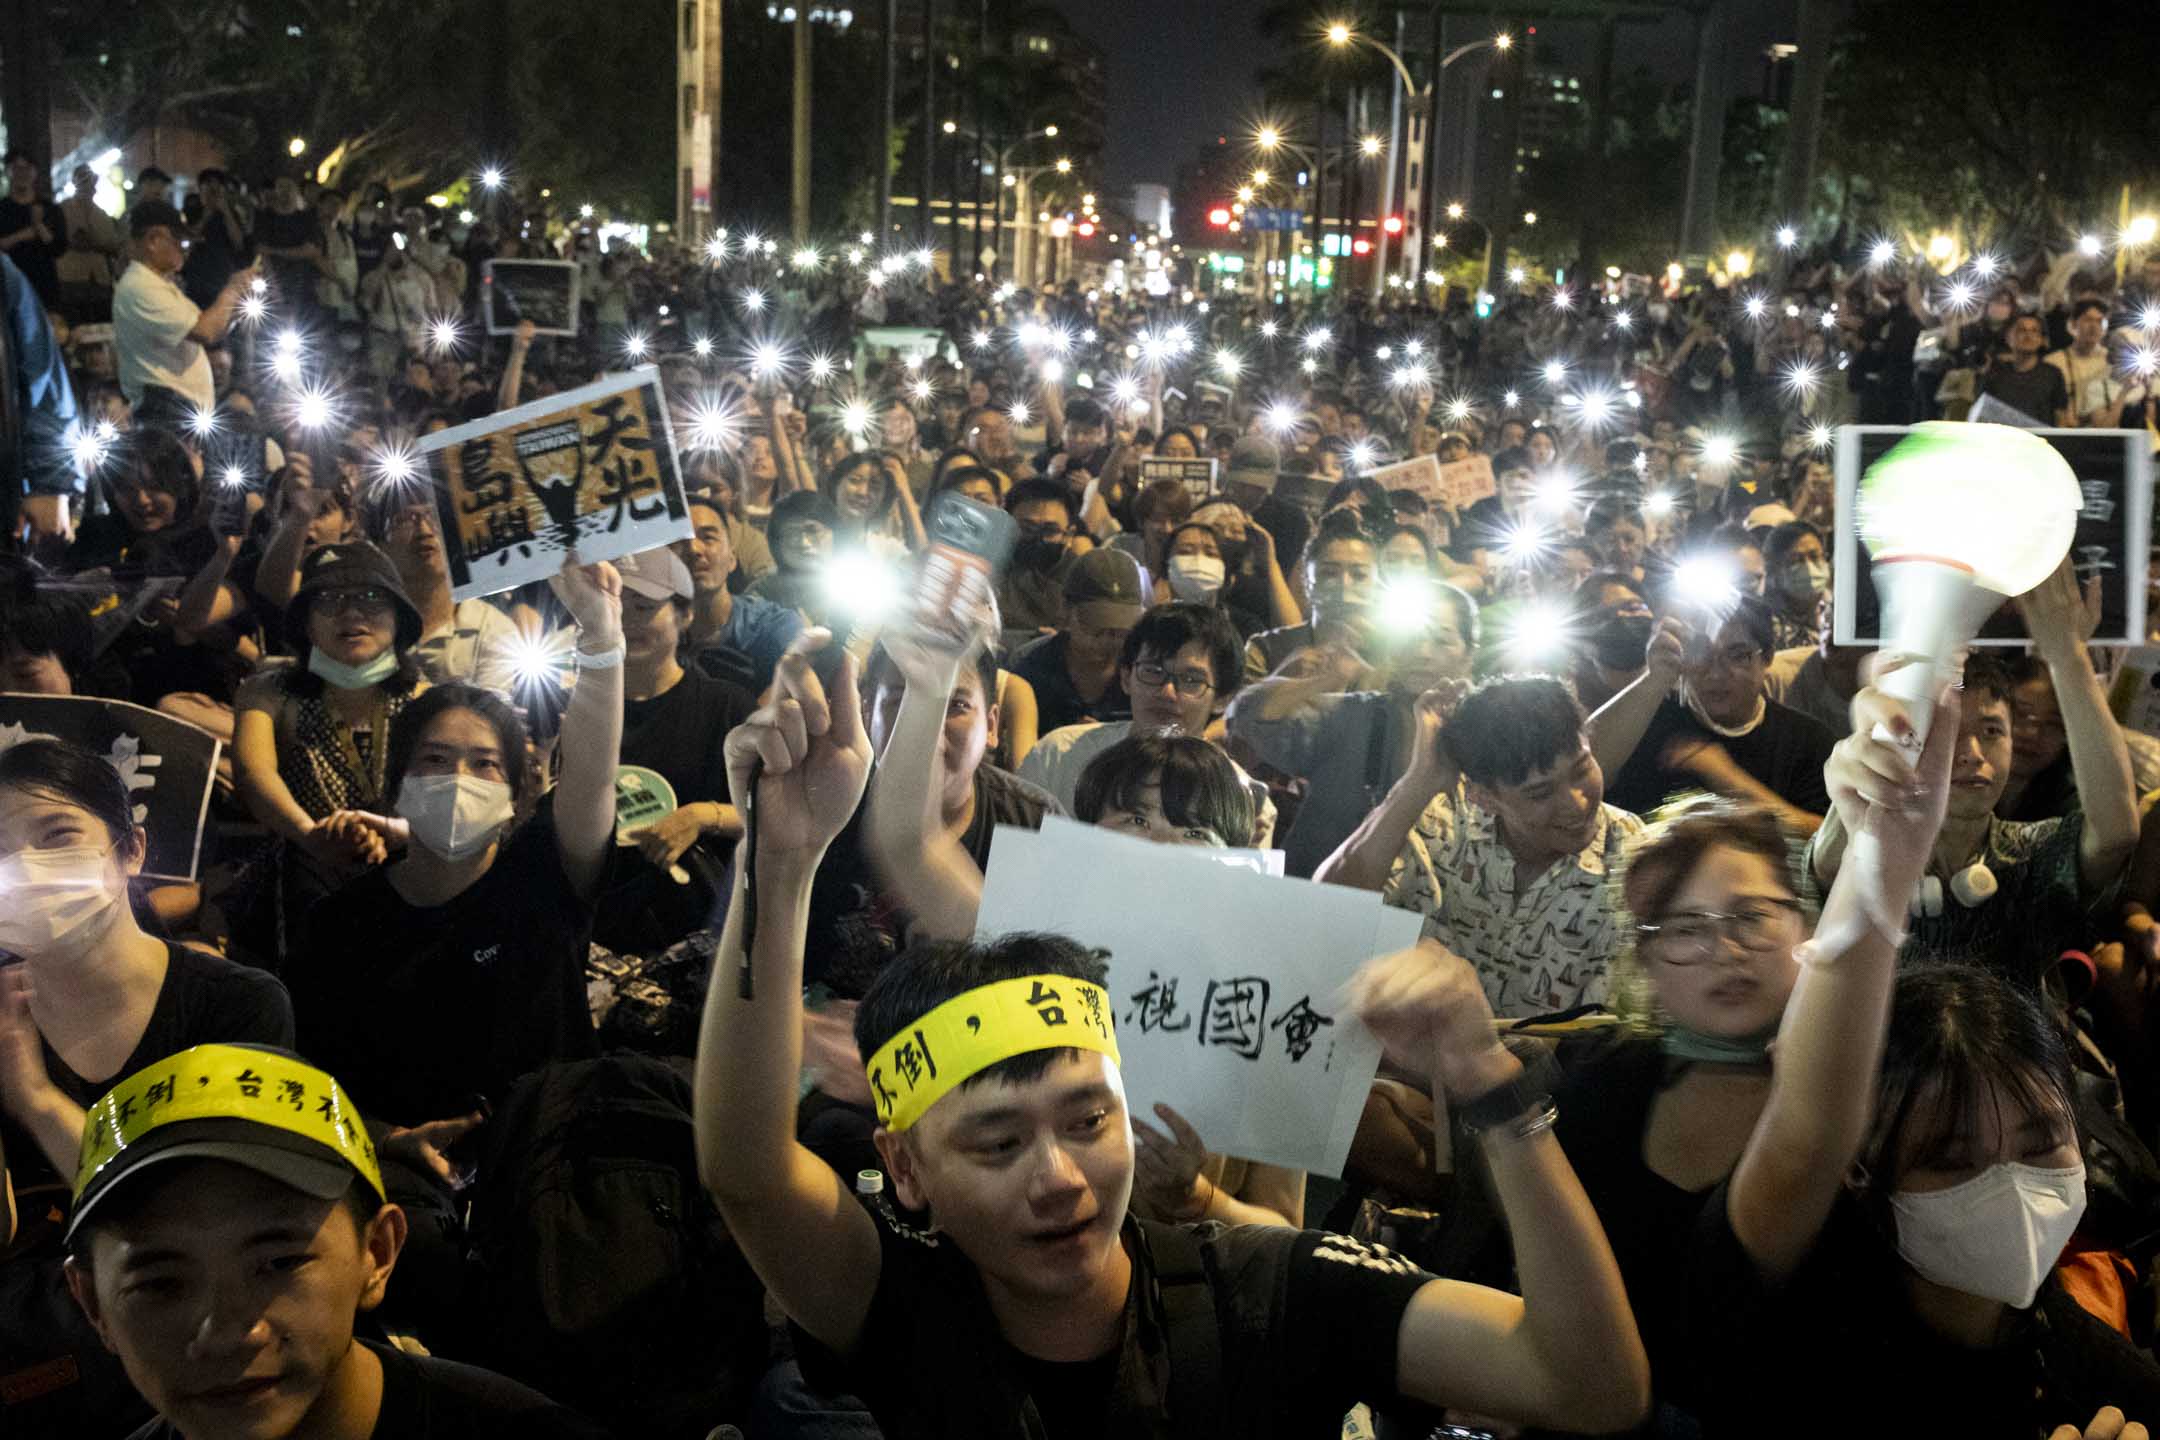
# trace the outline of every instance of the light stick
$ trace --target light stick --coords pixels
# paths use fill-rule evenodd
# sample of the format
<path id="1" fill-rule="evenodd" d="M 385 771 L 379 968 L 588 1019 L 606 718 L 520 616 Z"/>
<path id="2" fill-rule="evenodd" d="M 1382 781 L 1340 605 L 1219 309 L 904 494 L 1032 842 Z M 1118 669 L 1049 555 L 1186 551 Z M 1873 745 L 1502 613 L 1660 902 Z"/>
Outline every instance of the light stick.
<path id="1" fill-rule="evenodd" d="M 1863 476 L 1857 496 L 1856 524 L 1873 560 L 1875 585 L 1883 600 L 1883 651 L 1915 661 L 1878 679 L 1878 686 L 1912 706 L 1917 746 L 1926 736 L 1934 694 L 1980 625 L 2005 599 L 2028 592 L 2051 574 L 2069 551 L 2082 501 L 2077 478 L 2063 457 L 2043 439 L 2019 428 L 1991 424 L 1937 421 L 1917 425 Z"/>

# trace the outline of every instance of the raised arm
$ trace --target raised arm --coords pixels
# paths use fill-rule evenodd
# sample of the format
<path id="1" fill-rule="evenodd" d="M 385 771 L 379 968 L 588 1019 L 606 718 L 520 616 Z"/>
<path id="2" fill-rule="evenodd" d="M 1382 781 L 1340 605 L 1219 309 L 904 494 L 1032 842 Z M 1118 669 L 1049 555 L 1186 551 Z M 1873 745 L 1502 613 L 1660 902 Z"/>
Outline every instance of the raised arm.
<path id="1" fill-rule="evenodd" d="M 1433 1280 L 1416 1293 L 1400 1324 L 1397 1338 L 1398 1390 L 1408 1398 L 1562 1430 L 1601 1433 L 1626 1429 L 1638 1423 L 1649 1406 L 1649 1368 L 1620 1275 L 1600 1222 L 1550 1127 L 1550 1112 L 1532 1098 L 1520 1114 L 1481 1129 L 1482 1148 L 1515 1251 L 1520 1296 L 1451 1280 Z M 1369 964 L 1354 981 L 1355 1007 L 1397 1063 L 1424 1074 L 1458 1106 L 1473 1105 L 1523 1080 L 1523 1065 L 1497 1041 L 1490 1005 L 1471 966 L 1434 940 Z"/>
<path id="2" fill-rule="evenodd" d="M 210 307 L 202 311 L 186 336 L 206 346 L 219 343 L 229 329 L 240 301 L 248 293 L 260 271 L 255 266 L 233 275 Z"/>
<path id="3" fill-rule="evenodd" d="M 288 471 L 284 486 L 289 492 L 282 517 L 272 531 L 256 571 L 254 590 L 273 613 L 282 612 L 297 591 L 308 531 L 325 507 L 335 502 L 335 491 L 314 489 L 311 459 L 302 451 L 287 456 Z"/>
<path id="4" fill-rule="evenodd" d="M 1854 732 L 1835 749 L 1824 774 L 1840 823 L 1850 839 L 1780 1026 L 1770 1096 L 1729 1185 L 1727 1204 L 1733 1232 L 1760 1270 L 1775 1280 L 1789 1275 L 1813 1248 L 1863 1141 L 1875 1101 L 1876 1081 L 1908 900 L 1927 868 L 1943 818 L 1959 725 L 1958 703 L 1948 688 L 1936 703 L 1927 745 L 1914 764 L 1908 741 L 1915 731 L 1906 705 L 1878 690 L 1865 688 L 1854 701 Z M 1879 722 L 1895 740 L 1874 739 Z"/>
<path id="5" fill-rule="evenodd" d="M 972 663 L 968 655 L 924 637 L 920 631 L 887 631 L 883 644 L 907 683 L 897 717 L 870 791 L 865 837 L 872 862 L 891 891 L 903 901 L 912 919 L 911 934 L 924 938 L 961 939 L 973 937 L 984 879 L 978 866 L 944 822 L 940 800 L 938 752 L 944 723 L 962 664 Z"/>
<path id="6" fill-rule="evenodd" d="M 2082 591 L 2068 557 L 2051 577 L 2017 601 L 2040 657 L 2047 664 L 2064 728 L 2083 819 L 2079 855 L 2081 889 L 2091 897 L 2116 880 L 2138 843 L 2138 822 L 2135 783 L 2126 745 L 2091 665 L 2085 641 L 2097 624 L 2098 576 Z"/>
<path id="7" fill-rule="evenodd" d="M 525 364 L 536 330 L 535 323 L 528 318 L 520 321 L 513 334 L 496 401 L 496 412 L 512 409 L 518 404 Z"/>
<path id="8" fill-rule="evenodd" d="M 809 632 L 792 646 L 776 672 L 772 701 L 731 732 L 726 746 L 732 794 L 755 797 L 756 924 L 745 972 L 744 920 L 749 864 L 740 863 L 705 1003 L 694 1072 L 696 1146 L 700 1175 L 753 1268 L 792 1320 L 828 1347 L 846 1353 L 860 1336 L 878 1280 L 881 1259 L 874 1223 L 828 1166 L 794 1139 L 801 1062 L 802 964 L 812 878 L 827 848 L 861 801 L 870 761 L 852 656 L 843 661 L 830 708 L 807 657 L 830 639 L 822 630 Z"/>
<path id="9" fill-rule="evenodd" d="M 1383 800 L 1314 872 L 1315 881 L 1378 892 L 1386 885 L 1416 823 L 1438 795 L 1454 789 L 1458 774 L 1439 741 L 1445 720 L 1468 691 L 1465 682 L 1453 681 L 1420 695 L 1415 707 L 1417 734 L 1409 767 Z"/>
<path id="10" fill-rule="evenodd" d="M 1304 622 L 1304 614 L 1281 566 L 1274 538 L 1270 532 L 1256 522 L 1247 520 L 1247 530 L 1252 552 L 1265 568 L 1270 608 L 1270 623 L 1276 627 L 1296 626 Z"/>
<path id="11" fill-rule="evenodd" d="M 1679 678 L 1691 627 L 1675 615 L 1660 619 L 1646 647 L 1646 670 L 1588 718 L 1586 732 L 1595 758 L 1606 777 L 1616 777 L 1642 740 L 1661 704 L 1673 691 Z"/>
<path id="12" fill-rule="evenodd" d="M 245 610 L 245 599 L 228 578 L 243 539 L 239 533 L 220 536 L 207 560 L 189 579 L 179 594 L 171 625 L 175 638 L 192 645 L 199 637 L 201 632 L 230 619 Z"/>
<path id="13" fill-rule="evenodd" d="M 621 584 L 618 572 L 609 563 L 581 566 L 570 556 L 549 585 L 578 625 L 578 676 L 562 721 L 559 743 L 562 758 L 553 814 L 564 870 L 581 896 L 593 895 L 614 836 L 615 784 L 623 724 L 623 634 L 621 624 Z"/>

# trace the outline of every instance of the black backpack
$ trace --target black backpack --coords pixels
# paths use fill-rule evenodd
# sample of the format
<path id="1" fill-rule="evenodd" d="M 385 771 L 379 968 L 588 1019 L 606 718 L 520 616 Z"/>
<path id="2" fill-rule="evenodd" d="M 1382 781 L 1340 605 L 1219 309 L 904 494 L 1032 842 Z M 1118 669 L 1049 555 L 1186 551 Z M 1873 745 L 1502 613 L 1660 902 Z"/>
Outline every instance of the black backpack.
<path id="1" fill-rule="evenodd" d="M 716 1423 L 741 1419 L 768 1354 L 760 1285 L 697 1178 L 688 1065 L 644 1056 L 615 1055 L 545 1067 L 517 1081 L 483 1129 L 470 1226 L 482 1273 L 474 1289 L 476 1360 L 628 1434 L 660 1440 L 701 1440 Z"/>

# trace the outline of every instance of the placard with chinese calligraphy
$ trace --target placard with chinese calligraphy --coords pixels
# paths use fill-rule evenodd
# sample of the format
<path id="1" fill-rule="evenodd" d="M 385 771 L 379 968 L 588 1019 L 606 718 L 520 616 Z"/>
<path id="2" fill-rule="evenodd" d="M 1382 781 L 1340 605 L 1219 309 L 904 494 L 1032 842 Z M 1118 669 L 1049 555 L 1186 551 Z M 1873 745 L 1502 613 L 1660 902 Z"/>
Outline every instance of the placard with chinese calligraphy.
<path id="1" fill-rule="evenodd" d="M 1221 860 L 1207 848 L 1157 845 L 1052 816 L 1039 832 L 1001 827 L 995 834 L 976 931 L 984 937 L 1020 931 L 1052 931 L 1108 953 L 1110 991 L 1130 1113 L 1146 1116 L 1158 1100 L 1183 1113 L 1214 1152 L 1339 1176 L 1380 1057 L 1378 1041 L 1341 1003 L 1346 981 L 1367 958 L 1414 944 L 1422 924 L 1416 913 L 1386 908 L 1376 894 L 1262 874 Z"/>
<path id="2" fill-rule="evenodd" d="M 678 460 L 658 371 L 647 367 L 428 436 L 418 445 L 433 483 L 455 599 L 499 593 L 556 572 L 571 545 L 587 563 L 647 550 L 691 534 Z"/>

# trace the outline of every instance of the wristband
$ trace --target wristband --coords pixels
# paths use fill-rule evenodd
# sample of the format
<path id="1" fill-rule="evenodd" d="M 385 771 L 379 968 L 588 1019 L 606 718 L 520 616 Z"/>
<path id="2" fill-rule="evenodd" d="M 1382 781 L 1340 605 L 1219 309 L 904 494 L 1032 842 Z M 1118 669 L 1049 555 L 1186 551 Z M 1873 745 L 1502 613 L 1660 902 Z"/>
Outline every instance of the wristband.
<path id="1" fill-rule="evenodd" d="M 1503 1131 L 1520 1140 L 1551 1126 L 1555 1113 L 1552 1096 L 1559 1078 L 1559 1067 L 1543 1045 L 1528 1045 L 1509 1048 L 1523 1066 L 1517 1077 L 1455 1107 L 1455 1113 L 1466 1127 L 1475 1132 Z"/>
<path id="2" fill-rule="evenodd" d="M 626 658 L 626 646 L 620 640 L 610 648 L 596 653 L 578 649 L 573 651 L 579 671 L 595 671 L 611 669 L 621 666 Z"/>

